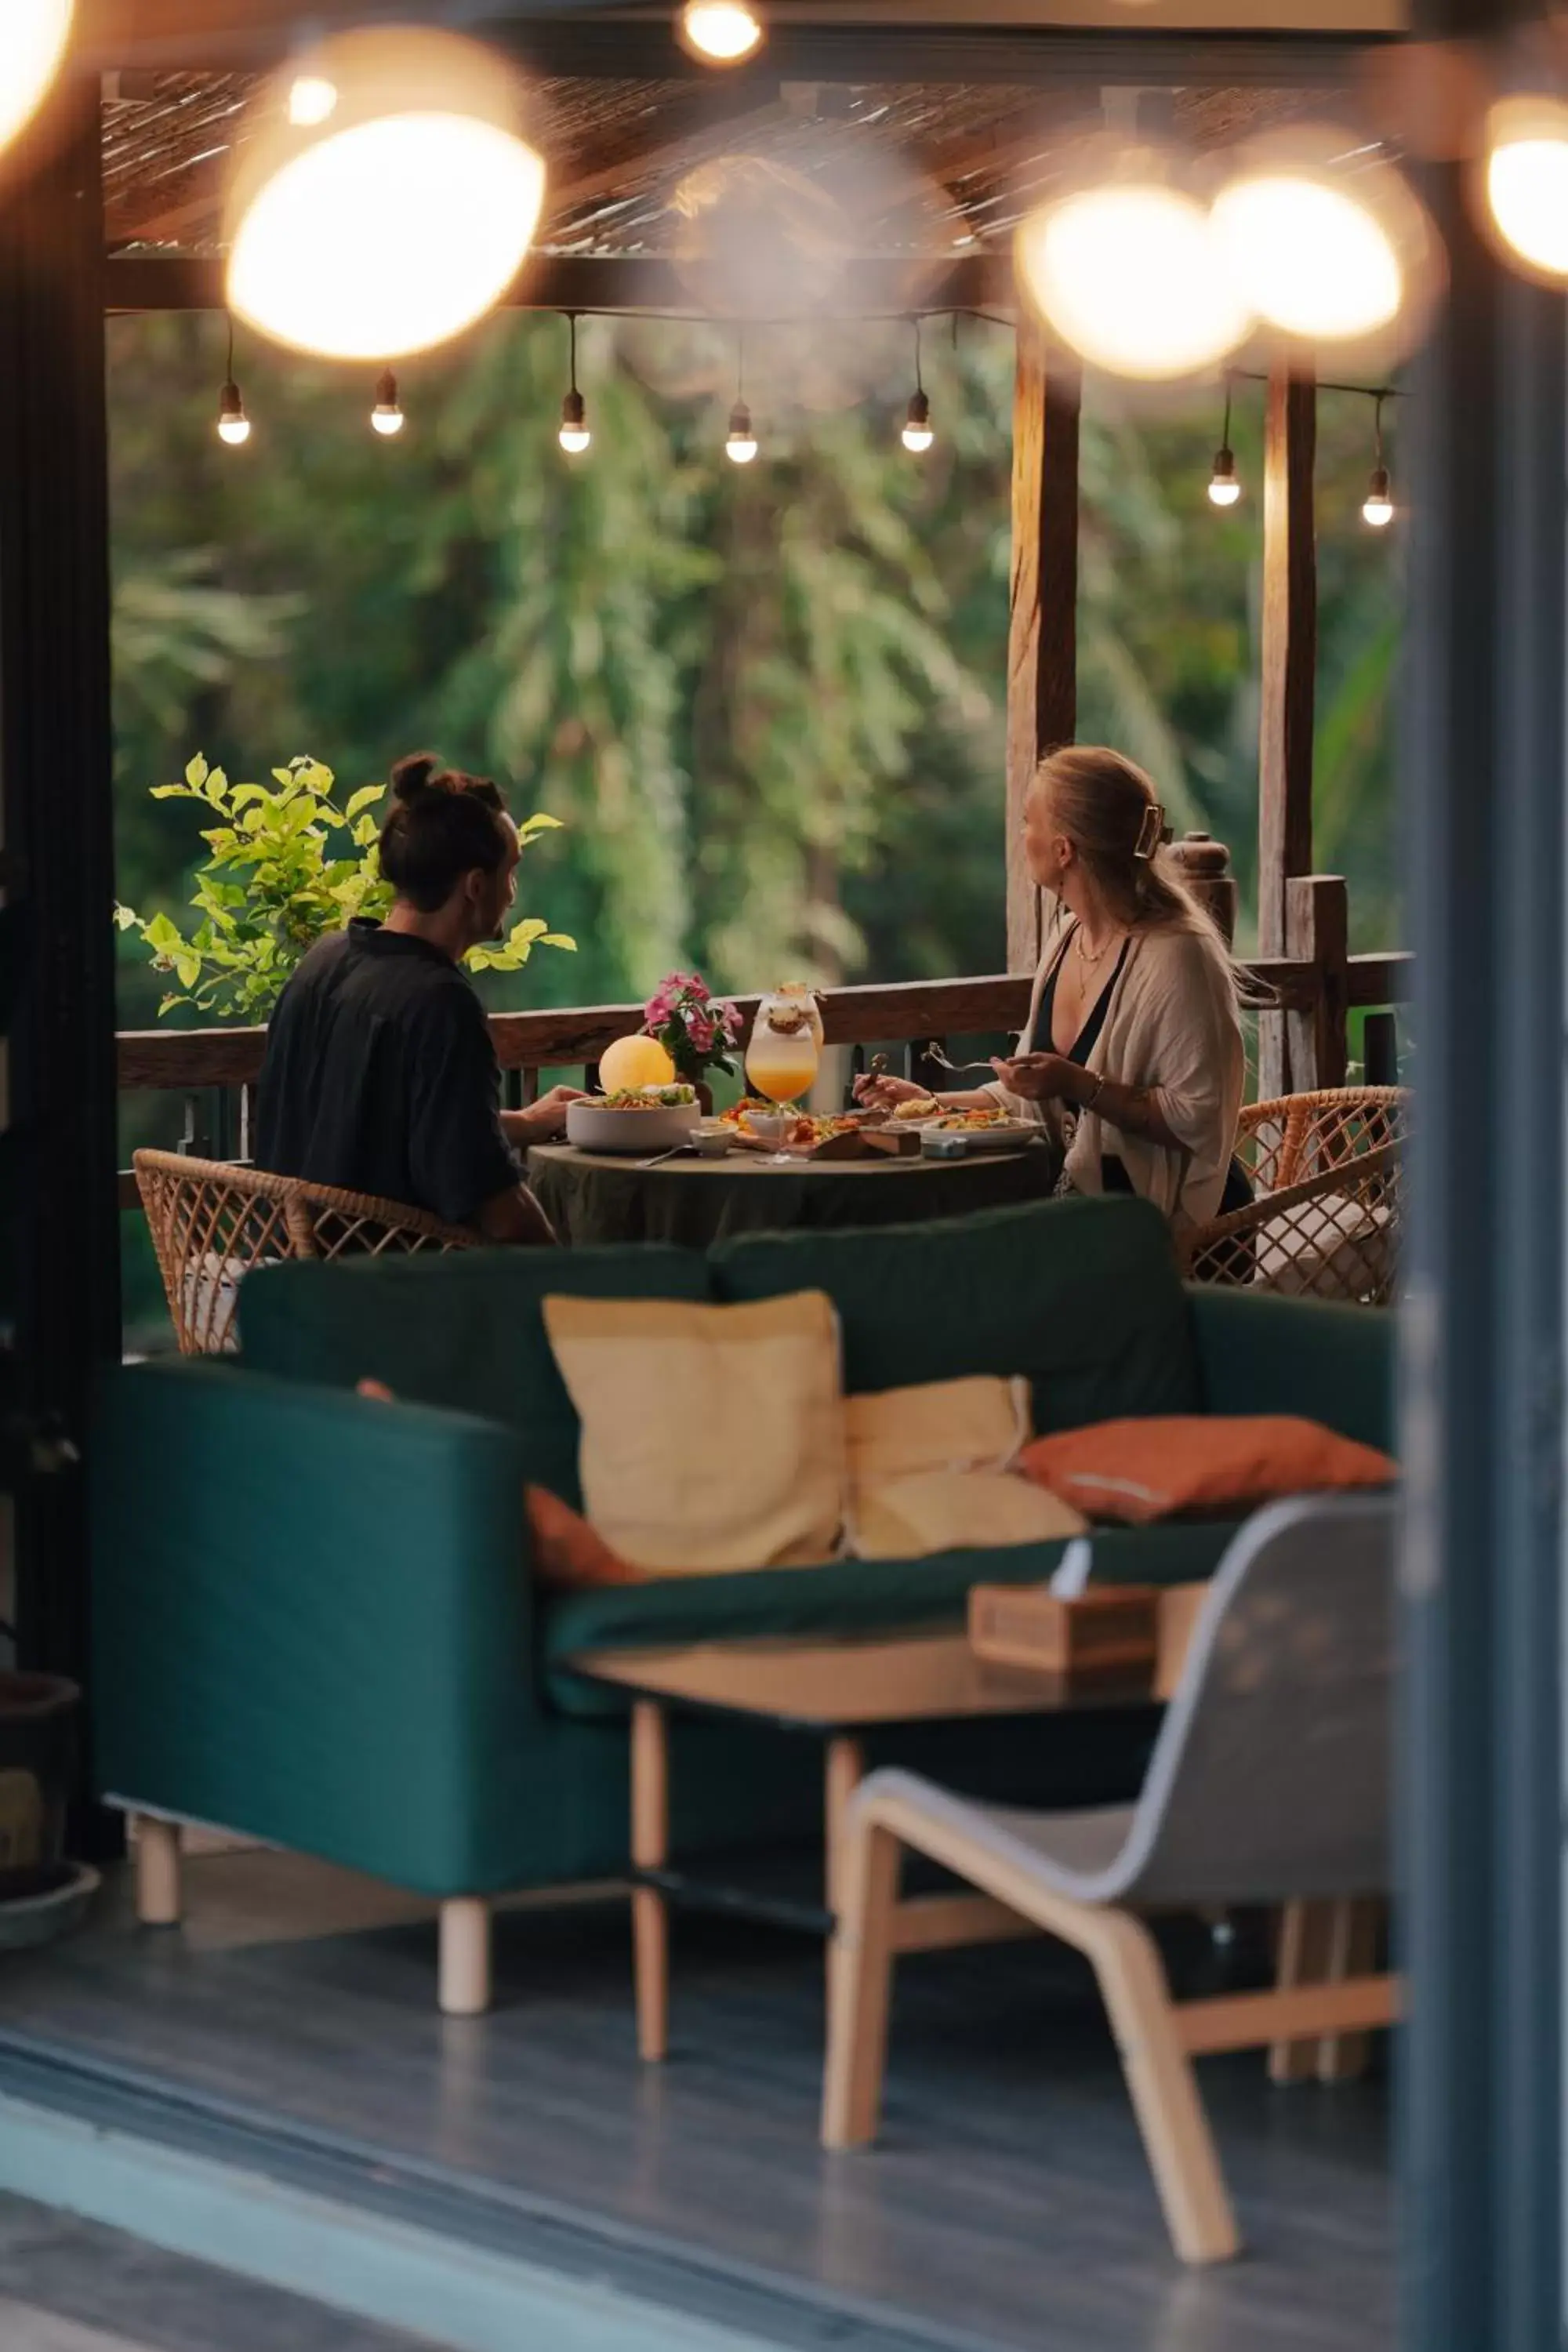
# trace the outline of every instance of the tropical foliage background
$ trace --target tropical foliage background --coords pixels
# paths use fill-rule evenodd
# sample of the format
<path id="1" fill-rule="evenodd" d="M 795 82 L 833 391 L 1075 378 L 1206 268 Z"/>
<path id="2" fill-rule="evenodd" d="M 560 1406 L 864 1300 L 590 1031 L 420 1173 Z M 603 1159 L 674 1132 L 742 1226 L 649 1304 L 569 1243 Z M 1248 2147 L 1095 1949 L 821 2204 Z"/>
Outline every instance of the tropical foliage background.
<path id="1" fill-rule="evenodd" d="M 815 338 L 807 395 L 797 351 L 749 338 L 746 373 L 763 451 L 746 469 L 722 455 L 735 353 L 703 328 L 591 319 L 578 336 L 595 443 L 574 464 L 555 445 L 566 343 L 563 321 L 512 313 L 402 374 L 407 429 L 393 441 L 370 432 L 371 382 L 243 343 L 237 367 L 255 430 L 237 451 L 214 435 L 223 322 L 202 315 L 110 321 L 121 896 L 148 915 L 184 915 L 202 848 L 185 803 L 151 799 L 198 751 L 238 782 L 297 754 L 323 761 L 351 793 L 420 745 L 504 780 L 519 810 L 548 809 L 565 825 L 530 851 L 522 895 L 579 947 L 483 982 L 497 1005 L 641 997 L 669 967 L 700 968 L 717 987 L 993 971 L 1003 965 L 1002 793 L 1012 345 L 1006 328 L 978 320 L 926 338 L 925 369 L 939 438 L 924 460 L 899 446 L 910 353 L 901 330 Z M 1205 498 L 1218 403 L 1143 412 L 1092 396 L 1084 431 L 1079 733 L 1121 744 L 1156 772 L 1176 823 L 1205 825 L 1230 844 L 1247 901 L 1255 862 L 1259 404 L 1242 388 L 1234 439 L 1255 494 L 1221 514 Z M 1368 403 L 1332 394 L 1321 400 L 1317 863 L 1350 875 L 1355 945 L 1389 945 L 1396 929 L 1390 838 L 1390 693 L 1399 630 L 1398 532 L 1369 533 L 1358 515 L 1371 458 Z M 163 987 L 132 937 L 122 940 L 121 1020 L 151 1023 Z"/>

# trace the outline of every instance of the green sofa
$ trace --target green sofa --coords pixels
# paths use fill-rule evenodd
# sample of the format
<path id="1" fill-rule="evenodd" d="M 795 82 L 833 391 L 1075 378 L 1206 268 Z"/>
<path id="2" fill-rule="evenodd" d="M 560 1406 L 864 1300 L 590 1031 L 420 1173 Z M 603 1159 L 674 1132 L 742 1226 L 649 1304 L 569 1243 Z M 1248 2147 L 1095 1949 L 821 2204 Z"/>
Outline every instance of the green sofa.
<path id="1" fill-rule="evenodd" d="M 240 1294 L 240 1359 L 124 1368 L 105 1381 L 94 1449 L 94 1766 L 99 1790 L 143 1818 L 144 1916 L 174 1916 L 174 1822 L 209 1822 L 353 1867 L 443 1901 L 453 1918 L 497 1893 L 624 1873 L 628 1845 L 626 1701 L 571 1670 L 580 1649 L 769 1633 L 816 1634 L 961 1622 L 971 1583 L 1048 1576 L 1059 1545 L 690 1579 L 554 1597 L 531 1584 L 521 1490 L 529 1478 L 577 1501 L 576 1420 L 544 1339 L 538 1301 L 546 1292 L 730 1300 L 824 1287 L 842 1317 L 847 1386 L 859 1391 L 981 1371 L 1027 1375 L 1042 1432 L 1127 1413 L 1302 1412 L 1373 1444 L 1392 1443 L 1392 1327 L 1377 1313 L 1181 1285 L 1162 1222 L 1140 1202 L 1040 1202 L 923 1227 L 735 1237 L 704 1255 L 660 1246 L 283 1265 L 250 1275 Z M 1148 1712 L 935 1727 L 870 1741 L 871 1761 L 897 1759 L 975 1792 L 1051 1805 L 1122 1801 L 1137 1790 L 1156 1719 Z M 763 1728 L 679 1723 L 672 1764 L 676 1853 L 804 1833 L 820 1820 L 820 1793 L 799 1741 Z M 1097 1579 L 1180 1583 L 1210 1573 L 1233 1528 L 1206 1523 L 1098 1536 Z M 395 1406 L 353 1393 L 366 1375 L 391 1386 Z"/>

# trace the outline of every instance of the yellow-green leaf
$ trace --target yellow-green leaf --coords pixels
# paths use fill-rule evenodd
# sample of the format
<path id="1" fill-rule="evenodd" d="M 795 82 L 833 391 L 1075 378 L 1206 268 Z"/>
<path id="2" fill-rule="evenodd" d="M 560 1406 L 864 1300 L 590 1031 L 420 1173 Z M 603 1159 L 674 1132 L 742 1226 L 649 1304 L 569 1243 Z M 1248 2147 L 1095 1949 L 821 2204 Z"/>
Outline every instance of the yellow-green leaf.
<path id="1" fill-rule="evenodd" d="M 569 951 L 576 951 L 576 940 L 569 935 L 547 931 L 542 935 L 538 943 Z"/>
<path id="2" fill-rule="evenodd" d="M 204 756 L 198 752 L 188 762 L 184 772 L 186 784 L 194 790 L 200 791 L 206 782 L 209 771 Z"/>
<path id="3" fill-rule="evenodd" d="M 356 791 L 350 798 L 346 805 L 346 817 L 351 820 L 359 815 L 361 812 L 384 796 L 384 787 L 379 784 L 371 784 Z"/>

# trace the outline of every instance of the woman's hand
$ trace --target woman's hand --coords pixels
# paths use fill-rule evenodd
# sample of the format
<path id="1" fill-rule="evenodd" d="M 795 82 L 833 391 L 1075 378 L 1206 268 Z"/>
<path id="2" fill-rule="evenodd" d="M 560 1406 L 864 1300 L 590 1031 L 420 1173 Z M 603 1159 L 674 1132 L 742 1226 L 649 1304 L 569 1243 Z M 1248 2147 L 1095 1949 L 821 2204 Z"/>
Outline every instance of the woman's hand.
<path id="1" fill-rule="evenodd" d="M 1044 1102 L 1058 1098 L 1074 1101 L 1079 1066 L 1056 1054 L 1029 1054 L 1011 1059 L 994 1059 L 992 1065 L 1002 1085 L 1015 1096 L 1030 1102 Z"/>
<path id="2" fill-rule="evenodd" d="M 916 1083 L 889 1076 L 863 1073 L 854 1080 L 854 1098 L 861 1107 L 891 1109 L 901 1102 L 916 1099 L 931 1099 L 931 1090 Z"/>

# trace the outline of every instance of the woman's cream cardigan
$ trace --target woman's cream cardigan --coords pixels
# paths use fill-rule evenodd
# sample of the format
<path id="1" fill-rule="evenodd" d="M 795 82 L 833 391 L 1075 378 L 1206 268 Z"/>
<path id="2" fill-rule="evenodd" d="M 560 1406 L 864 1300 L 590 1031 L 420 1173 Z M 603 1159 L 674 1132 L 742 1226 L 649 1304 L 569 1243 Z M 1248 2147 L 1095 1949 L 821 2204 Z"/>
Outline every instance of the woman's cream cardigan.
<path id="1" fill-rule="evenodd" d="M 1245 1047 L 1230 967 L 1218 940 L 1174 924 L 1137 932 L 1117 979 L 1106 1019 L 1086 1066 L 1112 1083 L 1149 1088 L 1181 1150 L 1117 1129 L 1089 1110 L 1077 1112 L 1059 1102 L 1029 1103 L 998 1085 L 988 1090 L 1019 1117 L 1041 1120 L 1065 1146 L 1065 1179 L 1079 1193 L 1101 1192 L 1101 1154 L 1119 1156 L 1137 1193 L 1152 1201 L 1177 1228 L 1204 1223 L 1217 1214 L 1234 1147 L 1245 1082 Z M 1047 976 L 1063 944 L 1058 931 L 1039 963 L 1019 1051 L 1028 1053 Z"/>

